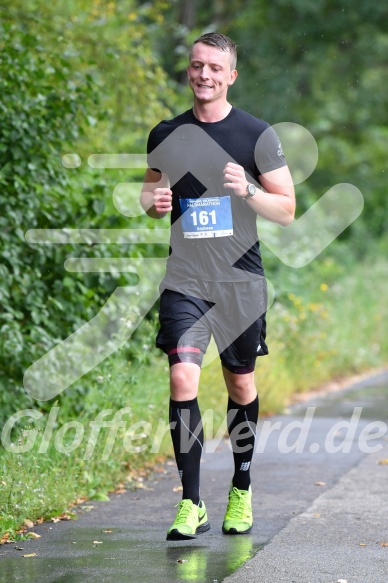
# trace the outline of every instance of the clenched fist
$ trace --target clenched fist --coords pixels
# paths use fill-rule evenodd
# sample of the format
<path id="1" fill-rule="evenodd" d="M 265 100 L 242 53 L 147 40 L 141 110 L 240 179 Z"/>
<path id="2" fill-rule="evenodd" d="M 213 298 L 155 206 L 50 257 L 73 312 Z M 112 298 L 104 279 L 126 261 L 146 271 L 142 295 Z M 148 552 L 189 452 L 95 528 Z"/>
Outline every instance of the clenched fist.
<path id="1" fill-rule="evenodd" d="M 228 162 L 224 169 L 224 177 L 225 181 L 224 186 L 226 188 L 233 189 L 235 194 L 240 197 L 246 196 L 247 181 L 244 168 L 241 166 L 231 162 Z"/>
<path id="2" fill-rule="evenodd" d="M 155 211 L 159 214 L 164 214 L 172 211 L 172 191 L 167 188 L 156 188 L 154 191 L 153 207 L 154 205 Z"/>

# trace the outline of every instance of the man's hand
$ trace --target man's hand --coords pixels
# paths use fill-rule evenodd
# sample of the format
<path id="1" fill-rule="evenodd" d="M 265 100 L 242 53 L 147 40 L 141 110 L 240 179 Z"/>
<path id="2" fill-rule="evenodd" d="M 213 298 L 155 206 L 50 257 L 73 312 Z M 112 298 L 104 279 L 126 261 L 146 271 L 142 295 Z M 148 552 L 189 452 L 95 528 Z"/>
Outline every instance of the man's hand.
<path id="1" fill-rule="evenodd" d="M 154 191 L 153 205 L 155 210 L 157 214 L 164 216 L 167 212 L 172 212 L 172 191 L 167 188 L 156 188 Z"/>
<path id="2" fill-rule="evenodd" d="M 224 187 L 227 188 L 233 189 L 235 194 L 240 197 L 244 197 L 247 193 L 246 189 L 248 183 L 246 178 L 245 171 L 243 167 L 234 163 L 230 162 L 225 165 L 224 172 L 224 178 L 225 180 Z"/>
<path id="3" fill-rule="evenodd" d="M 168 176 L 150 168 L 147 168 L 140 198 L 140 202 L 143 208 L 151 218 L 160 219 L 164 217 L 167 213 L 172 211 L 172 190 L 171 192 Z"/>

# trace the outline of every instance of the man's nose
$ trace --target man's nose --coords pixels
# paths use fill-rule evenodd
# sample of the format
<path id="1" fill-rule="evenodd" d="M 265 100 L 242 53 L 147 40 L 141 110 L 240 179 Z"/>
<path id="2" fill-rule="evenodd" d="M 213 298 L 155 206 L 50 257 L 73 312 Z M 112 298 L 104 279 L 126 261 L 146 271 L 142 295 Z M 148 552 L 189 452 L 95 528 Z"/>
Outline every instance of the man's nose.
<path id="1" fill-rule="evenodd" d="M 209 77 L 209 69 L 206 65 L 202 68 L 201 73 L 201 78 L 206 79 L 210 78 Z"/>

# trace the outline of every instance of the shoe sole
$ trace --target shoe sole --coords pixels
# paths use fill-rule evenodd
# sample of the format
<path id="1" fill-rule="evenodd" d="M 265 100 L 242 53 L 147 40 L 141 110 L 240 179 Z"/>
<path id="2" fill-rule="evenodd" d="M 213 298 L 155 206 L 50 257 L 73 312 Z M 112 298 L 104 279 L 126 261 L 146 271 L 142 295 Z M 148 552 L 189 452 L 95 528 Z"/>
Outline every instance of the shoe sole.
<path id="1" fill-rule="evenodd" d="M 224 529 L 224 527 L 222 527 L 222 532 L 227 535 L 242 535 L 250 533 L 252 529 L 253 525 L 246 530 L 242 531 L 238 531 L 234 528 L 232 528 L 228 530 Z"/>
<path id="2" fill-rule="evenodd" d="M 198 534 L 201 534 L 209 530 L 210 530 L 210 522 L 205 522 L 205 523 L 197 527 L 195 534 L 181 533 L 178 529 L 174 529 L 169 533 L 167 535 L 166 540 L 172 541 L 183 540 L 192 540 L 196 538 Z"/>

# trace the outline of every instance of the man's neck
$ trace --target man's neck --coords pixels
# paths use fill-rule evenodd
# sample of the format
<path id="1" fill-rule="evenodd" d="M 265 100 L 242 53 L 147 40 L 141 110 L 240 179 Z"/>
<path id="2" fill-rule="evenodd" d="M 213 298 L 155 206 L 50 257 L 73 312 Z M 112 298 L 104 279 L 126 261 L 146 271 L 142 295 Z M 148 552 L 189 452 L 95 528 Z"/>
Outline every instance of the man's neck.
<path id="1" fill-rule="evenodd" d="M 228 116 L 233 106 L 228 102 L 226 101 L 221 104 L 211 103 L 204 103 L 194 102 L 193 111 L 194 115 L 199 121 L 207 123 L 212 123 L 220 121 Z"/>

